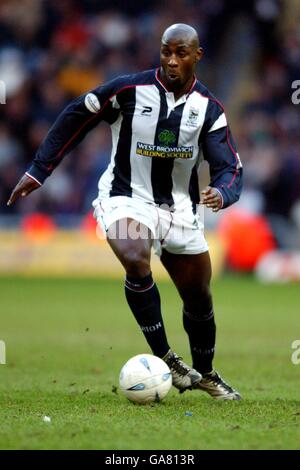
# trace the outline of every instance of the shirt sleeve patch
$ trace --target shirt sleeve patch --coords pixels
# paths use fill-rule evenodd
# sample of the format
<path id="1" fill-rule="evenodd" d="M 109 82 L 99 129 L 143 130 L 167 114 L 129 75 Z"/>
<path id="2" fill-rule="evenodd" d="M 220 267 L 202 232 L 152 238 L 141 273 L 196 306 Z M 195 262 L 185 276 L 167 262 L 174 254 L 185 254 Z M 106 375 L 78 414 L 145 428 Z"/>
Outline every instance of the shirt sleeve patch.
<path id="1" fill-rule="evenodd" d="M 84 102 L 86 107 L 90 112 L 95 113 L 99 112 L 100 108 L 101 108 L 100 103 L 96 95 L 92 93 L 88 93 L 85 97 Z"/>

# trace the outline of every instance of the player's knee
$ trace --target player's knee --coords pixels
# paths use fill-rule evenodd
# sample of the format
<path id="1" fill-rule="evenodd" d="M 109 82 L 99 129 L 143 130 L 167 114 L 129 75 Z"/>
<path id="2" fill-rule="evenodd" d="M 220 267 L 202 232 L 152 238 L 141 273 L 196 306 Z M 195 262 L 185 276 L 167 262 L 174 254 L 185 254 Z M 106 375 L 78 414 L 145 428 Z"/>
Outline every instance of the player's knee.
<path id="1" fill-rule="evenodd" d="M 127 274 L 133 277 L 145 277 L 150 271 L 150 264 L 149 255 L 147 251 L 143 249 L 136 247 L 131 247 L 124 253 L 123 258 L 123 262 Z"/>

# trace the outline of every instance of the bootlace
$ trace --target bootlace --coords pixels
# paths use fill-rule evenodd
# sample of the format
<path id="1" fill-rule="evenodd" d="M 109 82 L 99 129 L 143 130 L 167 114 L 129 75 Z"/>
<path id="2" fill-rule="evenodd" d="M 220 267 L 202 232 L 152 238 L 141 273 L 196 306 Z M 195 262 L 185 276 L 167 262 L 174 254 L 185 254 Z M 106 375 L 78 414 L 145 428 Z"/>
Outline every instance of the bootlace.
<path id="1" fill-rule="evenodd" d="M 220 375 L 216 372 L 214 376 L 210 377 L 209 380 L 213 383 L 217 385 L 221 385 L 228 390 L 228 391 L 233 392 L 233 389 L 222 379 Z"/>
<path id="2" fill-rule="evenodd" d="M 186 375 L 189 371 L 190 370 L 182 361 L 182 357 L 176 356 L 175 355 L 168 359 L 168 364 L 171 370 L 173 369 L 176 372 Z"/>

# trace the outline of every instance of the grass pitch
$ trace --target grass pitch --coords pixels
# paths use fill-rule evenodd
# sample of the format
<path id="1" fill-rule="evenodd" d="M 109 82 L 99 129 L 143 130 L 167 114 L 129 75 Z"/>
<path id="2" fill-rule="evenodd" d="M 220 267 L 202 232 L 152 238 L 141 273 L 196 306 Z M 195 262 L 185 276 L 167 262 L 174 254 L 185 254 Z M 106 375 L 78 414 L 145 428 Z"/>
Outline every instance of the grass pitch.
<path id="1" fill-rule="evenodd" d="M 299 389 L 300 367 L 291 363 L 291 342 L 300 338 L 299 313 L 299 285 L 263 286 L 248 277 L 226 277 L 213 283 L 218 338 L 215 365 L 227 381 L 239 390 L 245 399 L 241 402 L 215 402 L 204 392 L 194 391 L 180 395 L 173 388 L 163 402 L 154 405 L 140 406 L 131 404 L 117 389 L 120 368 L 127 359 L 137 353 L 150 352 L 124 300 L 122 281 L 58 279 L 0 279 L 1 310 L 0 337 L 6 343 L 7 365 L 0 365 L 0 449 L 7 449 L 222 449 L 300 449 L 300 404 Z M 159 283 L 166 327 L 171 346 L 189 363 L 188 342 L 182 327 L 180 299 L 170 283 Z M 44 415 L 51 417 L 51 424 L 43 421 Z"/>

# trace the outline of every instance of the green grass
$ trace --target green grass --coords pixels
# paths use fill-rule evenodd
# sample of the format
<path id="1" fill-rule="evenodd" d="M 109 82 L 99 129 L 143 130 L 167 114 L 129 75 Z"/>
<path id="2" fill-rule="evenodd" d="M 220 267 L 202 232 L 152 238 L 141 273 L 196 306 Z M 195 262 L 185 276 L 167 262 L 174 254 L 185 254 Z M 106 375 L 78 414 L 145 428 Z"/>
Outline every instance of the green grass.
<path id="1" fill-rule="evenodd" d="M 127 359 L 136 354 L 149 351 L 124 300 L 122 281 L 53 279 L 47 280 L 13 278 L 0 280 L 0 297 L 1 303 L 0 338 L 6 342 L 8 364 L 0 366 L 0 449 L 262 449 L 295 449 L 300 447 L 300 408 L 299 385 L 300 367 L 291 363 L 291 343 L 300 337 L 299 316 L 299 285 L 262 286 L 249 277 L 227 277 L 214 282 L 213 288 L 218 329 L 218 344 L 215 365 L 227 381 L 239 390 L 245 399 L 241 402 L 216 402 L 203 392 L 195 391 L 179 395 L 175 389 L 159 404 L 144 406 L 132 405 L 121 393 L 114 393 L 113 387 L 118 385 L 119 370 Z M 167 283 L 159 283 L 165 320 L 171 346 L 190 362 L 187 339 L 182 327 L 180 301 L 172 285 Z M 44 423 L 42 419 L 46 415 L 51 417 L 51 424 Z"/>

